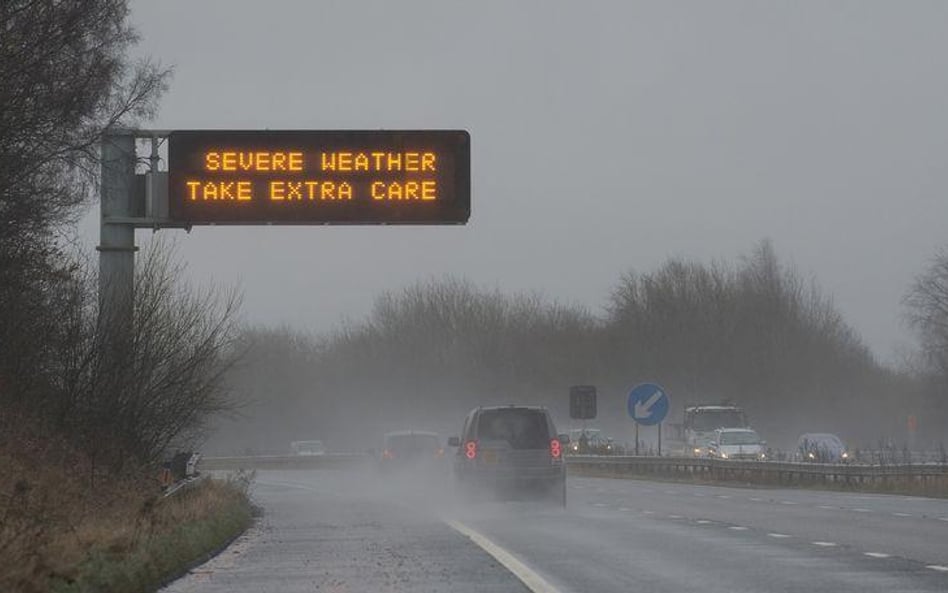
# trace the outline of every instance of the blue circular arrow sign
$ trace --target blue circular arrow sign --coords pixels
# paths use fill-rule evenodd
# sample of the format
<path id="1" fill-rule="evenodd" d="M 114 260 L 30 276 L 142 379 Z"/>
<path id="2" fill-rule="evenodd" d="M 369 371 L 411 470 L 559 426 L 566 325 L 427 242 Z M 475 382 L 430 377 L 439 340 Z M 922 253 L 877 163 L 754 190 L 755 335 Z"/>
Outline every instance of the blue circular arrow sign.
<path id="1" fill-rule="evenodd" d="M 651 383 L 644 383 L 638 385 L 631 390 L 628 397 L 627 406 L 629 416 L 638 424 L 649 426 L 661 423 L 668 413 L 669 407 L 669 398 L 661 386 Z"/>

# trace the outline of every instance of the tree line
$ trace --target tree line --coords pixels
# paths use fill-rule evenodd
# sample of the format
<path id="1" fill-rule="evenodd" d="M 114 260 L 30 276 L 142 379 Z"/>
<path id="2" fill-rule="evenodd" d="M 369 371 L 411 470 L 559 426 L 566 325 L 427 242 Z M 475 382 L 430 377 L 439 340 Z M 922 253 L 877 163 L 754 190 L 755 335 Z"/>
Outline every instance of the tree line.
<path id="1" fill-rule="evenodd" d="M 862 446 L 875 447 L 881 441 L 906 443 L 906 414 L 921 417 L 918 447 L 943 439 L 946 414 L 943 391 L 947 381 L 948 324 L 931 323 L 926 315 L 946 319 L 948 267 L 944 260 L 921 276 L 906 301 L 906 310 L 922 334 L 926 368 L 893 368 L 879 363 L 821 288 L 779 259 L 770 243 L 764 240 L 738 261 L 705 263 L 681 258 L 670 259 L 650 272 L 628 272 L 617 281 L 601 314 L 534 295 L 509 295 L 454 278 L 425 281 L 379 297 L 367 319 L 316 337 L 287 328 L 254 328 L 243 334 L 249 358 L 228 377 L 243 395 L 244 416 L 221 424 L 213 445 L 232 453 L 248 447 L 277 452 L 297 438 L 322 438 L 341 449 L 355 450 L 386 430 L 427 426 L 447 432 L 456 431 L 465 411 L 474 405 L 516 402 L 548 405 L 563 423 L 568 421 L 567 395 L 570 384 L 594 384 L 599 387 L 599 425 L 622 438 L 632 429 L 624 410 L 627 391 L 639 381 L 659 381 L 674 398 L 670 422 L 680 421 L 681 408 L 688 404 L 731 402 L 744 406 L 754 426 L 775 442 L 789 447 L 800 432 L 836 432 Z"/>

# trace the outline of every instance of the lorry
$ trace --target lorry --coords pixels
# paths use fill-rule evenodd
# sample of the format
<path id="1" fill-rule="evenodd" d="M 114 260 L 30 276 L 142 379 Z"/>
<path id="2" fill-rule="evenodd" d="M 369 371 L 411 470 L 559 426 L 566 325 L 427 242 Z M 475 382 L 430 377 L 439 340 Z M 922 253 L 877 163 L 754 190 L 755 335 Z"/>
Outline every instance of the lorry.
<path id="1" fill-rule="evenodd" d="M 750 427 L 743 409 L 735 405 L 723 404 L 721 405 L 699 405 L 689 406 L 684 409 L 683 423 L 680 427 L 680 438 L 683 444 L 684 454 L 701 457 L 708 455 L 708 445 L 713 439 L 715 430 L 723 428 L 735 428 L 745 429 Z"/>

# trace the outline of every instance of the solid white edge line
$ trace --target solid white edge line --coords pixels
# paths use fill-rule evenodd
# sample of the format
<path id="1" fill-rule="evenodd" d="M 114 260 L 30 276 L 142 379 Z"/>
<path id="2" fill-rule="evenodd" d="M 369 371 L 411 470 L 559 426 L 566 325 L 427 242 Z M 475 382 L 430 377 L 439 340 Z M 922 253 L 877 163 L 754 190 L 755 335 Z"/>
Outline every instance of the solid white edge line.
<path id="1" fill-rule="evenodd" d="M 447 520 L 446 522 L 451 528 L 467 537 L 501 564 L 525 585 L 532 593 L 560 593 L 557 589 L 542 577 L 531 569 L 513 555 L 481 534 L 467 526 L 455 520 Z"/>
<path id="2" fill-rule="evenodd" d="M 925 567 L 939 572 L 948 572 L 948 566 L 938 565 L 928 565 Z"/>

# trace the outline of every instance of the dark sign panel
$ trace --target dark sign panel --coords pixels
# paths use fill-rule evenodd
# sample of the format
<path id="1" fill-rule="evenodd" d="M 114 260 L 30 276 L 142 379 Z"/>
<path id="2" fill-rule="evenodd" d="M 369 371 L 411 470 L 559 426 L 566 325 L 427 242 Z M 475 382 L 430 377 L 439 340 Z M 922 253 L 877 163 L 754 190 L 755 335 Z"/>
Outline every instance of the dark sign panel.
<path id="1" fill-rule="evenodd" d="M 573 419 L 594 419 L 597 414 L 597 394 L 596 387 L 592 385 L 579 385 L 570 387 L 570 417 Z"/>
<path id="2" fill-rule="evenodd" d="M 470 135 L 465 131 L 411 131 L 176 131 L 169 134 L 169 216 L 175 222 L 197 225 L 202 224 L 465 224 L 470 216 Z"/>

